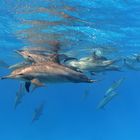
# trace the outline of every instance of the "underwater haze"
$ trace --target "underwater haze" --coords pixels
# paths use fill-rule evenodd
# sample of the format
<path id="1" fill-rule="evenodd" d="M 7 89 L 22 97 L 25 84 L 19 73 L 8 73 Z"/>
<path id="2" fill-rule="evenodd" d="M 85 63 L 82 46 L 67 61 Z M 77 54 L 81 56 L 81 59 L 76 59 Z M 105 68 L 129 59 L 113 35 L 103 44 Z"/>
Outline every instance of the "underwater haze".
<path id="1" fill-rule="evenodd" d="M 20 79 L 12 79 L 0 80 L 0 140 L 140 140 L 140 90 L 139 86 L 140 80 L 140 0 L 33 0 L 24 1 L 16 0 L 0 0 L 0 78 L 14 71 L 8 67 L 26 61 L 14 51 L 24 49 L 29 51 L 37 48 L 40 49 L 36 54 L 42 54 L 43 48 L 49 54 L 57 53 L 58 54 L 64 54 L 70 57 L 78 59 L 79 64 L 76 68 L 70 67 L 71 70 L 85 75 L 90 79 L 96 80 L 92 83 L 79 83 L 75 82 L 65 83 L 45 83 L 46 87 L 40 87 L 28 93 L 27 89 L 24 85 L 24 81 Z M 86 67 L 89 63 L 98 64 L 107 61 L 115 60 L 111 66 L 101 67 L 98 69 L 91 70 L 83 68 L 83 64 Z M 88 60 L 95 50 L 99 60 L 94 59 L 93 63 Z M 67 66 L 65 64 L 57 64 Z"/>

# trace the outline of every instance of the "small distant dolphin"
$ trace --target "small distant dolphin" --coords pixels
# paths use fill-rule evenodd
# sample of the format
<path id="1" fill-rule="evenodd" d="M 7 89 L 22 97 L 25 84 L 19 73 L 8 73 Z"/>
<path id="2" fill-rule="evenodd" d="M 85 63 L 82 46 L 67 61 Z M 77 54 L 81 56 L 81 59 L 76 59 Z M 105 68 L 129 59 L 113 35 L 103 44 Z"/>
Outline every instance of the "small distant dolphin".
<path id="1" fill-rule="evenodd" d="M 140 66 L 136 66 L 136 60 L 138 62 L 136 59 L 135 62 L 133 58 L 133 60 L 126 59 L 125 57 L 124 62 L 124 66 L 131 70 L 140 71 Z"/>
<path id="2" fill-rule="evenodd" d="M 104 72 L 109 71 L 113 71 L 122 72 L 122 70 L 120 66 L 115 65 L 111 65 L 107 67 L 100 69 L 102 68 L 98 69 L 93 69 L 95 70 L 91 71 L 91 75 L 96 75 L 96 73 Z"/>
<path id="3" fill-rule="evenodd" d="M 90 79 L 82 73 L 78 72 L 66 67 L 53 62 L 44 62 L 42 63 L 38 63 L 14 70 L 11 74 L 7 76 L 1 77 L 1 79 L 15 79 L 22 80 L 26 82 L 25 86 L 27 91 L 29 91 L 29 88 L 31 83 L 37 87 L 44 86 L 45 83 L 63 83 L 67 82 L 76 83 L 92 83 L 96 81 Z"/>
<path id="4" fill-rule="evenodd" d="M 86 100 L 88 97 L 90 93 L 90 87 L 87 87 L 84 92 L 82 96 L 82 100 Z"/>
<path id="5" fill-rule="evenodd" d="M 106 91 L 105 96 L 107 96 L 118 88 L 124 80 L 126 78 L 123 78 L 119 79 L 119 80 L 114 82 L 108 90 Z"/>
<path id="6" fill-rule="evenodd" d="M 99 103 L 97 107 L 97 109 L 104 109 L 104 108 L 114 97 L 118 95 L 118 94 L 113 91 L 114 92 L 111 92 L 108 96 L 104 96 L 104 97 Z"/>
<path id="7" fill-rule="evenodd" d="M 43 103 L 35 109 L 34 112 L 32 120 L 32 124 L 33 123 L 38 120 L 39 120 L 39 119 L 43 113 L 44 107 L 44 103 Z"/>

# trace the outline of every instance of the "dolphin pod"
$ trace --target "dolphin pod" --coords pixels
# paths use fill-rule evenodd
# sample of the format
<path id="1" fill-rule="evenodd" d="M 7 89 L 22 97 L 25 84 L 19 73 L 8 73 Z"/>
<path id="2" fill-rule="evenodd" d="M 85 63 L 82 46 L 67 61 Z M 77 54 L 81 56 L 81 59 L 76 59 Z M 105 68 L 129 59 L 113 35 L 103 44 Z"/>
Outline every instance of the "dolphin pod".
<path id="1" fill-rule="evenodd" d="M 22 57 L 24 61 L 13 65 L 11 66 L 6 66 L 5 68 L 11 69 L 11 73 L 8 75 L 1 77 L 2 80 L 7 79 L 14 79 L 25 82 L 24 86 L 27 92 L 30 92 L 30 88 L 32 84 L 34 86 L 33 90 L 39 87 L 43 87 L 48 83 L 92 83 L 98 81 L 87 77 L 85 73 L 88 72 L 92 75 L 95 74 L 102 72 L 109 71 L 121 71 L 121 67 L 116 64 L 122 59 L 110 59 L 100 54 L 102 54 L 99 49 L 97 52 L 93 52 L 91 56 L 85 57 L 83 57 L 79 59 L 74 57 L 59 53 L 49 53 L 45 50 L 41 50 L 41 48 L 38 49 L 23 49 L 14 51 L 18 54 L 18 55 Z M 124 80 L 124 78 L 122 78 L 117 81 L 114 82 L 108 89 L 105 93 L 104 97 L 103 98 L 99 103 L 97 108 L 99 109 L 103 109 L 116 95 L 118 95 L 115 91 L 121 84 Z M 139 62 L 139 57 L 140 56 L 136 55 L 132 57 L 134 58 L 128 58 L 124 59 L 124 65 L 128 67 L 133 67 L 133 63 L 135 62 Z M 16 95 L 15 104 L 15 109 L 22 101 L 22 99 L 24 95 L 20 90 Z M 88 93 L 85 93 L 85 99 L 87 95 L 88 97 Z M 1 64 L 5 64 L 4 62 Z"/>
<path id="2" fill-rule="evenodd" d="M 117 24 L 113 24 L 113 30 L 110 30 L 110 32 L 105 32 L 108 27 L 103 28 L 103 33 L 99 33 L 102 31 L 100 27 L 101 25 L 104 26 L 102 20 L 97 20 L 97 24 L 94 17 L 94 13 L 90 12 L 95 10 L 95 16 L 97 13 L 96 9 L 101 9 L 91 6 L 87 6 L 83 4 L 77 3 L 73 5 L 72 2 L 66 1 L 59 2 L 54 0 L 50 0 L 42 3 L 33 3 L 29 4 L 19 3 L 14 8 L 12 4 L 12 11 L 9 8 L 8 13 L 12 12 L 12 16 L 15 21 L 3 27 L 8 28 L 8 39 L 4 40 L 4 48 L 6 48 L 5 42 L 12 43 L 12 47 L 16 48 L 21 45 L 25 44 L 26 46 L 22 48 L 18 48 L 15 52 L 18 56 L 22 58 L 22 62 L 17 63 L 10 66 L 2 60 L 0 60 L 0 68 L 8 69 L 9 74 L 0 77 L 1 80 L 8 79 L 23 81 L 22 86 L 21 83 L 18 91 L 17 91 L 15 99 L 15 109 L 22 102 L 25 94 L 22 89 L 26 89 L 26 92 L 31 92 L 31 88 L 33 87 L 32 91 L 37 88 L 46 86 L 46 84 L 51 83 L 87 83 L 91 87 L 93 83 L 100 80 L 95 80 L 91 77 L 97 76 L 99 73 L 104 74 L 108 72 L 121 72 L 125 68 L 131 70 L 140 71 L 140 54 L 135 54 L 129 57 L 121 58 L 116 57 L 121 57 L 122 53 L 121 51 L 122 45 L 120 39 L 118 39 L 119 34 L 113 34 L 113 38 L 108 37 L 108 35 L 112 35 L 113 32 L 118 33 L 114 28 Z M 118 88 L 120 87 L 124 80 L 122 77 L 121 79 L 112 83 L 105 93 L 97 108 L 102 109 L 118 95 Z M 42 104 L 34 110 L 34 115 L 31 122 L 34 122 L 39 119 L 43 112 L 44 108 L 44 104 Z M 87 88 L 84 93 L 83 98 L 84 100 L 89 98 L 90 94 L 89 88 Z M 7 34 L 7 28 L 5 33 L 4 38 Z M 9 62 L 9 58 L 4 60 Z M 14 32 L 9 34 L 10 31 L 14 31 Z M 15 40 L 12 40 L 14 36 Z M 124 43 L 125 46 L 128 43 Z M 115 36 L 117 38 L 114 40 Z M 17 43 L 13 41 L 18 41 Z M 103 15 L 105 14 L 103 11 Z M 102 18 L 102 11 L 101 16 Z"/>
<path id="3" fill-rule="evenodd" d="M 35 88 L 43 86 L 47 83 L 92 83 L 97 81 L 93 80 L 85 75 L 84 72 L 88 72 L 91 74 L 106 71 L 110 71 L 114 70 L 115 71 L 119 71 L 119 67 L 115 64 L 120 60 L 116 59 L 109 59 L 104 56 L 100 55 L 99 51 L 98 49 L 98 53 L 94 51 L 92 55 L 88 57 L 84 57 L 79 59 L 79 61 L 77 58 L 69 56 L 55 52 L 53 53 L 49 53 L 45 50 L 40 48 L 32 50 L 28 49 L 15 50 L 16 53 L 22 57 L 24 61 L 20 63 L 15 64 L 11 66 L 9 66 L 9 69 L 11 69 L 11 73 L 9 75 L 1 77 L 2 81 L 4 79 L 15 79 L 20 80 L 25 82 L 25 87 L 27 92 L 30 92 L 30 88 L 31 84 L 33 84 Z"/>

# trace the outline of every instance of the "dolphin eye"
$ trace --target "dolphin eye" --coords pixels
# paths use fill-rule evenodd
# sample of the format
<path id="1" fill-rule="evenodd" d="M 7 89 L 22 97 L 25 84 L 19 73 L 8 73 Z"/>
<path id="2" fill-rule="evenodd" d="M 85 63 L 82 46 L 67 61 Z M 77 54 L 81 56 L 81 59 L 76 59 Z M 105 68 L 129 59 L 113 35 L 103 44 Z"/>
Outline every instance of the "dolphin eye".
<path id="1" fill-rule="evenodd" d="M 22 76 L 24 74 L 20 73 L 22 74 L 18 74 Z"/>
<path id="2" fill-rule="evenodd" d="M 32 56 L 28 56 L 28 59 L 32 60 L 33 59 Z"/>

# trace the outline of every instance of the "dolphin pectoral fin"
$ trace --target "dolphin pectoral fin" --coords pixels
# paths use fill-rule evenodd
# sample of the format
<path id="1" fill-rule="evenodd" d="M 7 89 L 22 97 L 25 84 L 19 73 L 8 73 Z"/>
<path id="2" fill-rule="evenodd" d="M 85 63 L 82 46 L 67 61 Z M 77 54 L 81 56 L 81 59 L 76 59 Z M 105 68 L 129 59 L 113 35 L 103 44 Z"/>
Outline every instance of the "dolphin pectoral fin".
<path id="1" fill-rule="evenodd" d="M 31 92 L 30 91 L 31 82 L 25 82 L 25 88 L 27 92 Z"/>
<path id="2" fill-rule="evenodd" d="M 44 83 L 41 83 L 38 79 L 35 79 L 31 80 L 31 83 L 39 87 L 44 86 Z"/>
<path id="3" fill-rule="evenodd" d="M 31 82 L 34 86 L 32 90 L 32 93 L 36 88 L 45 86 L 45 84 L 41 82 L 37 79 L 33 79 L 32 81 L 31 79 Z"/>

